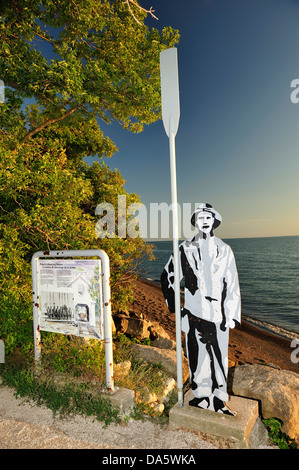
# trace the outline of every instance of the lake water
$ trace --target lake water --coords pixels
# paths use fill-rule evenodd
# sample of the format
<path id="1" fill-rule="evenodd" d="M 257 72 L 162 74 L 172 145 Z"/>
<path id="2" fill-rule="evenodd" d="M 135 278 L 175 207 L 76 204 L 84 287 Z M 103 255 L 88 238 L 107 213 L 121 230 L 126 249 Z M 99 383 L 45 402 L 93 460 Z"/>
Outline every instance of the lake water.
<path id="1" fill-rule="evenodd" d="M 239 276 L 242 304 L 242 317 L 261 327 L 268 329 L 278 334 L 291 338 L 299 337 L 299 257 L 299 235 L 290 237 L 249 238 L 235 239 L 223 239 L 233 250 L 235 257 Z M 164 241 L 150 242 L 155 245 L 154 253 L 156 260 L 144 262 L 141 269 L 141 277 L 145 278 L 154 282 L 160 282 L 160 276 L 167 261 L 172 252 L 172 241 Z"/>

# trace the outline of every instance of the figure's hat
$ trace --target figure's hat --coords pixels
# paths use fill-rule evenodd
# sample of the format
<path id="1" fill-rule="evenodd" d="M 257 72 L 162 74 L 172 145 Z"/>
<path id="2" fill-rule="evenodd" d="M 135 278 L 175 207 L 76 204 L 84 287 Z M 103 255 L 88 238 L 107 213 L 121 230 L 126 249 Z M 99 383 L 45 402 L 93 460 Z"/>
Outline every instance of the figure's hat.
<path id="1" fill-rule="evenodd" d="M 196 218 L 199 213 L 204 211 L 212 213 L 215 219 L 214 223 L 213 228 L 217 228 L 221 223 L 222 222 L 222 218 L 220 214 L 213 208 L 211 204 L 207 203 L 200 203 L 192 215 L 191 219 L 191 223 L 194 227 L 195 226 Z"/>

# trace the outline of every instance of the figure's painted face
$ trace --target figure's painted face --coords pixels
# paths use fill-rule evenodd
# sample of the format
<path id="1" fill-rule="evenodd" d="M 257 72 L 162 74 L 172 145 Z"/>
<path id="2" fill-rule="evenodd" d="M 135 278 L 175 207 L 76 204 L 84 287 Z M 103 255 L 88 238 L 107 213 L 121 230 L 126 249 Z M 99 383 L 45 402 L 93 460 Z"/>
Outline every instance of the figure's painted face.
<path id="1" fill-rule="evenodd" d="M 214 222 L 214 218 L 212 214 L 210 212 L 202 211 L 197 215 L 195 225 L 202 233 L 207 234 L 211 232 Z"/>

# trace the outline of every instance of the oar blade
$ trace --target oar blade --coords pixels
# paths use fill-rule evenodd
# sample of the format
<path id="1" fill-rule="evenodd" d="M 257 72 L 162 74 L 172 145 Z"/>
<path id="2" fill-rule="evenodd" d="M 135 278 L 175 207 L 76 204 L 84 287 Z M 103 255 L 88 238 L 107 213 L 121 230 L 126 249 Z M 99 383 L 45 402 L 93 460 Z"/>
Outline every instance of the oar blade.
<path id="1" fill-rule="evenodd" d="M 178 67 L 177 52 L 177 48 L 170 48 L 160 52 L 160 67 L 161 89 L 162 117 L 163 122 L 166 134 L 169 138 L 172 132 L 175 137 L 177 132 L 179 123 L 180 113 L 179 90 Z"/>

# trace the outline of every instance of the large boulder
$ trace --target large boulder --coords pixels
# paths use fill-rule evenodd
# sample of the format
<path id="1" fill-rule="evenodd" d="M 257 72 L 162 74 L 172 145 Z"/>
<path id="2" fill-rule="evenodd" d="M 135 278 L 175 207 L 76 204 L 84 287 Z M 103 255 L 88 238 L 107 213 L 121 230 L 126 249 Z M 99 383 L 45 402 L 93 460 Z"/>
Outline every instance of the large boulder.
<path id="1" fill-rule="evenodd" d="M 163 368 L 169 375 L 177 380 L 177 368 L 176 351 L 168 349 L 162 349 L 154 347 L 136 344 L 134 346 L 134 352 L 137 357 L 145 360 L 148 362 L 161 363 Z M 186 381 L 189 376 L 188 362 L 184 355 L 182 355 L 183 369 L 183 380 Z"/>
<path id="2" fill-rule="evenodd" d="M 138 317 L 131 314 L 127 311 L 118 312 L 114 317 L 114 320 L 116 331 L 138 339 L 149 338 L 150 334 L 149 328 L 151 325 L 151 323 L 143 319 Z"/>
<path id="3" fill-rule="evenodd" d="M 229 380 L 232 393 L 242 397 L 252 398 L 260 401 L 261 405 L 261 414 L 264 419 L 273 418 L 277 418 L 283 422 L 282 430 L 292 438 L 299 442 L 299 375 L 293 372 L 279 369 L 264 365 L 242 365 L 231 369 Z"/>
<path id="4" fill-rule="evenodd" d="M 169 340 L 167 347 L 172 344 L 168 334 L 159 323 L 154 321 L 150 321 L 146 319 L 141 315 L 137 315 L 134 311 L 123 310 L 116 313 L 113 318 L 116 330 L 116 331 L 138 339 L 148 338 L 152 341 L 162 339 Z"/>

